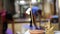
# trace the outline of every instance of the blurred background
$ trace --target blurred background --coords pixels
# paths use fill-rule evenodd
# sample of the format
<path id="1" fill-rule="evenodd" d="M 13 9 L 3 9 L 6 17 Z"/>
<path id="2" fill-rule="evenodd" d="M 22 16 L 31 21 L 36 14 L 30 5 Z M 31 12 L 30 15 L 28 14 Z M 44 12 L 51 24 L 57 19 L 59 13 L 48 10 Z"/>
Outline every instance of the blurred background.
<path id="1" fill-rule="evenodd" d="M 12 15 L 13 13 L 14 23 L 14 28 L 15 34 L 18 32 L 20 32 L 20 34 L 23 34 L 29 29 L 24 26 L 30 27 L 29 26 L 31 18 L 30 16 L 30 12 L 26 12 L 27 9 L 32 7 L 33 6 L 38 6 L 42 11 L 42 18 L 39 19 L 39 16 L 37 16 L 36 20 L 37 24 L 41 22 L 39 21 L 41 19 L 43 24 L 42 27 L 44 25 L 45 27 L 45 23 L 48 23 L 50 21 L 47 21 L 47 19 L 51 19 L 50 22 L 53 27 L 54 26 L 55 26 L 54 29 L 54 31 L 59 31 L 60 29 L 60 18 L 59 5 L 59 0 L 3 0 L 4 6 L 4 7 L 7 11 L 11 11 Z M 12 30 L 12 24 L 10 23 L 8 23 L 8 28 Z M 57 18 L 52 17 L 54 16 L 57 16 Z M 58 17 L 59 15 L 59 19 Z M 27 15 L 27 13 L 28 13 L 28 14 Z"/>

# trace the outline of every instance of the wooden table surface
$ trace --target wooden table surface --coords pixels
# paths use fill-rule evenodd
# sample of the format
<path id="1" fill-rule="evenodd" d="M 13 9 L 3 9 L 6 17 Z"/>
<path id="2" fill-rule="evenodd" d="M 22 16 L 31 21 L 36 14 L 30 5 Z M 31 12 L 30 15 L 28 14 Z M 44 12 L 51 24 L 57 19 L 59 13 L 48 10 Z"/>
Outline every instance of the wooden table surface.
<path id="1" fill-rule="evenodd" d="M 44 34 L 44 30 L 30 30 L 30 34 Z"/>

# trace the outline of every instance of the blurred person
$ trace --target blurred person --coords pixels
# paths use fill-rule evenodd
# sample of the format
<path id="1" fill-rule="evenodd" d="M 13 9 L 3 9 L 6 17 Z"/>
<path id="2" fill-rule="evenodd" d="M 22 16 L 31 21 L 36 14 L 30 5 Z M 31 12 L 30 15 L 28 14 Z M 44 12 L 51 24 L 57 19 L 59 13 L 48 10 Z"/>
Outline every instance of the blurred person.
<path id="1" fill-rule="evenodd" d="M 32 25 L 32 17 L 33 17 L 33 23 L 35 27 L 35 29 L 38 29 L 37 24 L 36 24 L 36 19 L 39 14 L 41 16 L 41 10 L 39 9 L 39 7 L 35 6 L 32 7 L 32 16 L 31 16 L 31 8 L 28 8 L 28 10 L 26 11 L 26 13 L 30 14 L 31 17 L 30 26 L 32 28 L 34 26 Z M 30 11 L 28 12 L 28 11 Z M 30 13 L 29 13 L 30 12 Z"/>
<path id="2" fill-rule="evenodd" d="M 9 10 L 13 16 L 16 14 L 15 9 L 12 3 L 9 7 Z"/>
<path id="3" fill-rule="evenodd" d="M 3 7 L 3 1 L 2 0 L 0 0 L 0 23 L 2 23 L 3 26 L 2 27 L 3 29 L 2 29 L 3 31 L 2 32 L 3 34 L 6 34 L 6 31 L 8 27 L 8 21 L 13 22 L 13 17 L 12 17 L 12 14 L 6 10 L 4 9 L 4 7 Z M 1 25 L 1 24 L 0 25 Z"/>

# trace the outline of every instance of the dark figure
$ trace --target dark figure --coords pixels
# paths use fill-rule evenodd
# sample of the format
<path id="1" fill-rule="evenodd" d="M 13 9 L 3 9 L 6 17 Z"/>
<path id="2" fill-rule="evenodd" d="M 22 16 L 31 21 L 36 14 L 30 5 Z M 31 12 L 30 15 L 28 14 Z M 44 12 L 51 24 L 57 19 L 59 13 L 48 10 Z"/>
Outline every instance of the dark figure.
<path id="1" fill-rule="evenodd" d="M 6 31 L 8 27 L 7 28 L 8 22 L 8 21 L 12 22 L 13 21 L 12 14 L 7 12 L 4 8 L 3 0 L 0 0 L 0 34 L 6 34 Z"/>
<path id="2" fill-rule="evenodd" d="M 41 11 L 38 7 L 34 6 L 33 8 L 32 6 L 32 11 L 33 23 L 35 27 L 35 29 L 38 29 L 36 22 L 36 18 L 39 14 L 41 18 Z M 30 26 L 32 29 L 32 19 L 31 17 Z"/>
<path id="3" fill-rule="evenodd" d="M 1 15 L 2 19 L 1 18 L 3 25 L 3 34 L 6 34 L 6 31 L 8 27 L 8 22 L 12 22 L 13 21 L 12 14 L 6 11 L 2 11 L 0 15 Z M 4 14 L 4 15 L 3 16 L 3 14 Z"/>

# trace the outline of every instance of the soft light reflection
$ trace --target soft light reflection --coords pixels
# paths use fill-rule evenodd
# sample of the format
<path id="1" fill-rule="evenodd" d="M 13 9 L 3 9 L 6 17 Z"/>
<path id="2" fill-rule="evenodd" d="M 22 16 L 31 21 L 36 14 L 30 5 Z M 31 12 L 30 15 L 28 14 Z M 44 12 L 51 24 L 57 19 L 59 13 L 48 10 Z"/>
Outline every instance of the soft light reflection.
<path id="1" fill-rule="evenodd" d="M 23 0 L 19 2 L 21 3 L 19 4 L 25 4 L 27 3 Z"/>
<path id="2" fill-rule="evenodd" d="M 38 0 L 38 2 L 41 2 L 41 0 Z"/>
<path id="3" fill-rule="evenodd" d="M 58 0 L 59 4 L 59 9 L 60 7 L 60 0 Z"/>
<path id="4" fill-rule="evenodd" d="M 16 2 L 19 3 L 19 1 Z"/>
<path id="5" fill-rule="evenodd" d="M 31 0 L 32 3 L 36 3 L 38 1 L 34 0 Z"/>
<path id="6" fill-rule="evenodd" d="M 32 19 L 29 18 L 28 20 L 30 21 Z"/>

